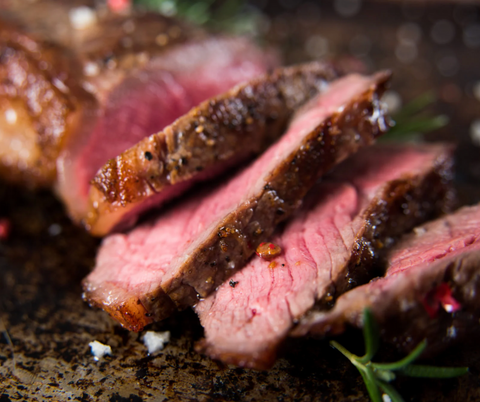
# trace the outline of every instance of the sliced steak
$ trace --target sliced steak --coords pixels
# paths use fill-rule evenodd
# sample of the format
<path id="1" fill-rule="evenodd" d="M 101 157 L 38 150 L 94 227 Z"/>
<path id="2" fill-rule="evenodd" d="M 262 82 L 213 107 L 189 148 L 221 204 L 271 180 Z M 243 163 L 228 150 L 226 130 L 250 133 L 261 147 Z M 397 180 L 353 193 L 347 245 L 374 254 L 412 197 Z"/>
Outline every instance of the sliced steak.
<path id="1" fill-rule="evenodd" d="M 364 308 L 370 308 L 379 323 L 384 337 L 401 348 L 410 349 L 423 339 L 428 338 L 430 352 L 440 349 L 473 329 L 478 322 L 480 311 L 478 296 L 480 289 L 480 205 L 472 207 L 465 207 L 455 213 L 416 228 L 396 245 L 388 255 L 388 267 L 385 276 L 350 291 L 341 296 L 332 310 L 325 313 L 315 313 L 307 317 L 300 325 L 296 333 L 301 334 L 308 332 L 321 335 L 342 333 L 348 324 L 361 328 Z"/>
<path id="2" fill-rule="evenodd" d="M 78 221 L 86 217 L 89 183 L 103 165 L 147 136 L 160 130 L 204 100 L 226 91 L 236 85 L 266 72 L 277 64 L 272 52 L 262 50 L 244 38 L 209 37 L 201 30 L 160 15 L 139 13 L 121 15 L 91 8 L 80 9 L 83 23 L 79 25 L 78 9 L 57 1 L 47 1 L 30 8 L 12 6 L 8 15 L 24 28 L 40 47 L 47 40 L 53 41 L 59 49 L 52 59 L 63 57 L 62 53 L 70 53 L 74 59 L 73 67 L 67 66 L 52 77 L 54 69 L 42 59 L 43 51 L 31 50 L 35 59 L 40 59 L 41 67 L 27 72 L 45 76 L 45 88 L 52 87 L 74 105 L 60 103 L 50 106 L 56 115 L 42 114 L 46 127 L 36 125 L 23 136 L 19 135 L 25 146 L 19 148 L 18 141 L 13 140 L 14 157 L 28 155 L 19 161 L 24 162 L 28 157 L 44 171 L 48 167 L 50 185 L 57 173 L 56 189 L 66 204 L 70 216 Z M 81 110 L 84 106 L 81 101 L 77 106 L 72 100 L 72 89 L 63 76 L 74 75 L 74 83 L 87 95 L 95 101 L 95 106 L 79 117 L 67 113 L 70 109 Z M 33 147 L 45 130 L 53 132 L 52 139 L 54 152 L 49 152 L 48 144 L 41 159 Z M 11 82 L 6 101 L 15 103 L 18 80 Z M 7 68 L 14 70 L 19 63 L 14 59 L 3 57 Z M 45 100 L 51 92 L 43 88 L 32 94 L 46 92 Z M 18 133 L 6 122 L 8 132 Z M 61 80 L 48 82 L 56 76 L 61 76 Z M 10 143 L 10 133 L 3 141 Z M 28 104 L 29 109 L 40 106 Z M 31 168 L 27 165 L 26 176 Z"/>
<path id="3" fill-rule="evenodd" d="M 171 198 L 198 180 L 205 179 L 221 172 L 227 167 L 263 150 L 283 133 L 293 112 L 308 100 L 326 88 L 327 82 L 335 78 L 335 71 L 328 65 L 319 62 L 292 67 L 280 68 L 271 73 L 238 86 L 224 94 L 206 101 L 179 119 L 159 133 L 146 138 L 114 159 L 110 160 L 98 173 L 93 180 L 90 192 L 90 209 L 85 224 L 92 234 L 104 235 L 115 229 L 122 229 L 133 224 L 140 213 Z M 214 59 L 214 65 L 204 69 L 206 74 L 216 73 L 210 77 L 216 83 L 218 71 L 218 60 Z M 194 76 L 198 83 L 191 82 L 188 90 L 193 91 L 205 82 L 201 76 Z M 235 43 L 230 43 L 228 48 L 232 48 Z M 235 51 L 239 56 L 245 53 Z"/>
<path id="4" fill-rule="evenodd" d="M 162 319 L 176 309 L 197 304 L 200 298 L 205 297 L 223 283 L 226 279 L 244 266 L 259 244 L 270 237 L 278 223 L 286 219 L 300 204 L 303 197 L 319 177 L 348 156 L 368 144 L 389 128 L 379 98 L 391 74 L 379 73 L 371 77 L 352 75 L 334 81 L 326 91 L 309 102 L 295 117 L 285 135 L 250 166 L 213 191 L 205 191 L 166 211 L 155 221 L 141 225 L 129 233 L 108 236 L 99 251 L 96 267 L 84 282 L 85 298 L 92 304 L 102 307 L 127 328 L 138 331 L 152 321 Z"/>
<path id="5" fill-rule="evenodd" d="M 317 185 L 307 197 L 303 206 L 283 230 L 272 238 L 272 243 L 281 248 L 282 254 L 270 261 L 257 257 L 253 258 L 244 269 L 218 288 L 216 292 L 197 304 L 195 308 L 205 329 L 205 338 L 197 346 L 197 350 L 224 362 L 257 369 L 267 369 L 273 364 L 279 345 L 287 336 L 294 323 L 319 301 L 323 305 L 331 303 L 337 296 L 356 283 L 367 280 L 374 275 L 371 269 L 378 251 L 385 248 L 402 232 L 432 216 L 439 214 L 449 202 L 449 186 L 451 179 L 451 147 L 439 146 L 388 146 L 382 145 L 364 150 L 342 164 L 327 178 Z"/>

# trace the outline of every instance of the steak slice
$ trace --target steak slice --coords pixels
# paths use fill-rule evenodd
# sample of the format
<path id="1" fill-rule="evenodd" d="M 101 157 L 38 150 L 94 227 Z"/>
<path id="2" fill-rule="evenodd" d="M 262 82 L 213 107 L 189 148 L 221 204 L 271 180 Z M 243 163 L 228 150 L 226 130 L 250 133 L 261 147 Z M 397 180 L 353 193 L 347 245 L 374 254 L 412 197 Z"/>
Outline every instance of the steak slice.
<path id="1" fill-rule="evenodd" d="M 272 238 L 272 243 L 280 247 L 283 253 L 271 262 L 259 257 L 253 258 L 246 267 L 195 307 L 205 331 L 205 339 L 197 344 L 197 350 L 213 358 L 229 364 L 259 369 L 268 369 L 275 360 L 277 349 L 297 320 L 310 310 L 317 300 L 323 305 L 331 303 L 334 298 L 356 283 L 367 280 L 373 276 L 372 268 L 377 252 L 391 244 L 399 234 L 430 217 L 439 214 L 450 202 L 449 185 L 451 181 L 451 147 L 440 145 L 410 146 L 406 145 L 369 147 L 343 163 L 308 195 L 303 206 L 285 228 Z"/>
<path id="2" fill-rule="evenodd" d="M 192 197 L 166 211 L 155 221 L 141 225 L 127 234 L 118 234 L 107 237 L 99 251 L 95 269 L 84 281 L 85 298 L 92 304 L 103 308 L 129 329 L 139 331 L 148 323 L 164 318 L 176 309 L 193 305 L 213 291 L 230 276 L 243 267 L 258 245 L 270 237 L 278 223 L 286 219 L 300 204 L 303 197 L 319 177 L 349 155 L 368 144 L 389 128 L 379 98 L 391 74 L 383 72 L 370 77 L 351 75 L 334 81 L 325 92 L 310 101 L 295 117 L 285 135 L 250 166 L 216 189 Z"/>
<path id="3" fill-rule="evenodd" d="M 113 202 L 116 210 L 130 203 L 134 191 L 149 194 L 156 188 L 155 178 L 162 175 L 162 160 L 157 160 L 167 149 L 161 135 L 152 137 L 125 153 L 121 154 L 149 135 L 161 130 L 204 100 L 228 90 L 238 84 L 264 73 L 274 65 L 271 55 L 263 52 L 245 39 L 217 37 L 195 40 L 171 46 L 160 54 L 154 55 L 143 64 L 120 71 L 107 71 L 89 79 L 88 83 L 99 100 L 100 107 L 92 130 L 85 135 L 73 138 L 68 142 L 58 161 L 58 191 L 67 204 L 70 215 L 78 220 L 86 217 L 88 209 L 88 194 L 92 178 L 100 193 L 93 202 L 108 203 Z M 119 222 L 110 223 L 107 217 L 106 222 L 93 223 L 95 234 L 105 235 Z M 141 181 L 141 190 L 131 184 L 136 180 L 137 168 L 148 175 L 146 180 Z M 95 211 L 89 214 L 89 222 L 97 215 Z M 107 164 L 95 179 L 96 172 Z M 177 140 L 178 132 L 170 139 Z M 152 161 L 146 154 L 152 153 Z M 209 147 L 204 141 L 203 147 Z M 130 222 L 135 220 L 130 216 Z"/>
<path id="4" fill-rule="evenodd" d="M 140 213 L 169 199 L 181 192 L 198 180 L 205 179 L 222 172 L 225 168 L 245 159 L 253 153 L 259 153 L 282 134 L 292 113 L 308 100 L 326 88 L 326 83 L 335 77 L 335 72 L 329 65 L 316 62 L 308 64 L 278 69 L 271 73 L 240 85 L 225 93 L 202 103 L 159 133 L 151 135 L 106 164 L 93 179 L 90 191 L 90 209 L 85 225 L 93 235 L 104 235 L 113 230 L 123 229 L 133 224 Z M 192 82 L 190 90 L 199 87 Z M 220 67 L 210 66 L 206 71 Z"/>
<path id="5" fill-rule="evenodd" d="M 366 307 L 371 309 L 380 326 L 383 337 L 401 348 L 411 349 L 423 339 L 427 337 L 430 353 L 437 351 L 472 330 L 477 325 L 480 314 L 480 305 L 477 300 L 480 289 L 480 205 L 470 207 L 465 207 L 452 214 L 415 228 L 412 233 L 405 236 L 388 254 L 388 267 L 385 276 L 350 291 L 341 296 L 332 310 L 325 313 L 315 313 L 307 317 L 295 332 L 300 335 L 308 332 L 321 335 L 342 333 L 348 324 L 358 327 L 362 326 L 363 312 Z"/>

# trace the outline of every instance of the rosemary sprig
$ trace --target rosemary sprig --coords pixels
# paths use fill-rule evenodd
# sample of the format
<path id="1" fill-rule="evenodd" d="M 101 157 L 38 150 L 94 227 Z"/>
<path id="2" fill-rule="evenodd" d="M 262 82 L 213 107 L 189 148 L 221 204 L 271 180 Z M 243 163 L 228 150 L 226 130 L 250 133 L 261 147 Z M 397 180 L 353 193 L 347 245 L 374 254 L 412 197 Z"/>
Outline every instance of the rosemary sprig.
<path id="1" fill-rule="evenodd" d="M 254 7 L 248 6 L 244 1 L 238 0 L 133 0 L 133 3 L 142 7 L 172 16 L 177 16 L 199 25 L 204 25 L 215 30 L 226 31 L 235 34 L 248 34 L 257 33 L 262 22 L 262 15 L 260 11 Z"/>
<path id="2" fill-rule="evenodd" d="M 459 367 L 451 368 L 412 364 L 421 354 L 425 349 L 427 345 L 427 341 L 423 339 L 408 356 L 396 362 L 390 363 L 380 363 L 372 362 L 371 360 L 377 351 L 379 346 L 379 331 L 373 315 L 369 309 L 364 309 L 364 320 L 363 333 L 365 345 L 365 356 L 358 356 L 350 352 L 344 347 L 335 341 L 330 342 L 331 346 L 340 351 L 359 371 L 364 381 L 370 397 L 373 402 L 382 402 L 382 392 L 390 397 L 392 402 L 403 402 L 404 400 L 390 383 L 395 379 L 397 374 L 413 377 L 434 378 L 450 378 L 460 376 L 465 374 L 469 371 L 467 367 Z"/>
<path id="3" fill-rule="evenodd" d="M 392 127 L 387 135 L 382 138 L 387 141 L 393 140 L 398 141 L 404 141 L 417 140 L 422 134 L 430 132 L 446 126 L 450 119 L 445 115 L 433 115 L 425 110 L 425 109 L 436 101 L 436 98 L 432 92 L 426 92 L 413 100 L 402 108 L 399 112 L 392 116 L 395 123 L 394 127 Z"/>

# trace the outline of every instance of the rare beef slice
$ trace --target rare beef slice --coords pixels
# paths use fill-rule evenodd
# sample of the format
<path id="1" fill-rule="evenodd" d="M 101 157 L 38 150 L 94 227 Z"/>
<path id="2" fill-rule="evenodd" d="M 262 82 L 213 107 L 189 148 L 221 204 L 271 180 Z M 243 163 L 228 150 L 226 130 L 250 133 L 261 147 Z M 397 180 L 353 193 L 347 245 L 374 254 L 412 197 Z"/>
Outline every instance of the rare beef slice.
<path id="1" fill-rule="evenodd" d="M 143 140 L 106 164 L 93 179 L 90 191 L 89 211 L 85 224 L 92 234 L 104 235 L 115 229 L 122 229 L 132 225 L 140 213 L 161 203 L 184 191 L 196 181 L 208 178 L 222 172 L 228 167 L 264 149 L 283 133 L 290 117 L 300 106 L 327 87 L 327 83 L 336 76 L 332 67 L 323 63 L 315 62 L 308 64 L 277 69 L 270 73 L 240 85 L 225 93 L 204 102 L 163 130 Z"/>
<path id="2" fill-rule="evenodd" d="M 394 239 L 417 224 L 442 212 L 451 202 L 451 147 L 440 145 L 381 145 L 363 150 L 339 166 L 309 193 L 302 207 L 285 226 L 271 238 L 271 243 L 282 250 L 279 256 L 267 260 L 259 256 L 254 257 L 244 269 L 234 275 L 211 295 L 197 304 L 195 309 L 205 330 L 205 339 L 197 344 L 197 350 L 223 362 L 258 369 L 267 369 L 274 363 L 278 347 L 298 320 L 317 302 L 327 306 L 348 288 L 371 278 L 376 255 L 393 243 Z"/>
<path id="3" fill-rule="evenodd" d="M 152 138 L 127 151 L 125 157 L 122 153 L 150 135 L 163 129 L 203 101 L 228 90 L 238 84 L 263 74 L 275 64 L 269 52 L 263 52 L 244 38 L 208 37 L 183 41 L 163 47 L 161 52 L 152 55 L 146 60 L 129 65 L 126 56 L 122 58 L 128 66 L 122 68 L 122 62 L 115 70 L 104 69 L 97 75 L 88 79 L 89 87 L 99 100 L 100 107 L 90 133 L 72 138 L 66 145 L 58 161 L 58 180 L 57 189 L 69 208 L 70 215 L 77 220 L 83 220 L 88 215 L 88 208 L 96 205 L 97 200 L 88 201 L 91 179 L 96 184 L 95 188 L 106 192 L 106 199 L 118 204 L 128 205 L 133 189 L 132 182 L 136 180 L 136 168 L 148 174 L 148 184 L 143 179 L 143 191 L 148 194 L 155 189 L 156 177 L 161 176 L 163 166 L 154 164 L 167 148 L 165 143 Z M 94 227 L 99 229 L 97 234 L 106 234 L 111 227 L 107 218 L 106 228 L 102 229 L 103 221 Z M 151 162 L 146 170 L 145 162 Z M 108 163 L 118 155 L 122 156 Z M 99 203 L 104 200 L 98 196 Z"/>
<path id="4" fill-rule="evenodd" d="M 389 124 L 379 99 L 391 74 L 383 72 L 370 77 L 353 74 L 334 81 L 325 92 L 314 98 L 297 113 L 284 136 L 249 166 L 226 182 L 212 190 L 196 194 L 161 214 L 157 219 L 139 226 L 127 234 L 118 234 L 107 237 L 99 251 L 95 269 L 84 281 L 85 298 L 93 305 L 103 308 L 127 328 L 138 331 L 151 322 L 165 318 L 175 310 L 194 305 L 213 291 L 238 270 L 242 268 L 260 243 L 269 239 L 278 223 L 284 220 L 297 209 L 306 193 L 320 176 L 351 154 L 371 143 L 388 129 Z"/>
<path id="5" fill-rule="evenodd" d="M 476 327 L 480 313 L 480 305 L 478 297 L 480 289 L 480 205 L 471 207 L 465 207 L 452 214 L 415 228 L 411 233 L 403 237 L 399 243 L 387 254 L 387 270 L 384 276 L 374 279 L 369 283 L 349 291 L 340 297 L 331 311 L 321 313 L 316 312 L 306 316 L 295 331 L 298 336 L 307 332 L 320 335 L 342 333 L 348 325 L 359 327 L 363 326 L 363 310 L 369 307 L 379 324 L 383 337 L 401 349 L 411 350 L 423 339 L 427 339 L 427 353 L 435 353 L 471 332 Z"/>

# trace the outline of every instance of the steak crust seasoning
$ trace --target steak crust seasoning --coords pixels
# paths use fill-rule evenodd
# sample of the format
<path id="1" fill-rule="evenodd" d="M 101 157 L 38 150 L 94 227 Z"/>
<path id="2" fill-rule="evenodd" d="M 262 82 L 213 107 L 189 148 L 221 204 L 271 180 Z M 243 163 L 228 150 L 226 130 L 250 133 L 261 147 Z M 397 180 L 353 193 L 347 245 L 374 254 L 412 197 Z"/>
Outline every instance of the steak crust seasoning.
<path id="1" fill-rule="evenodd" d="M 315 62 L 292 67 L 279 68 L 270 73 L 242 84 L 221 95 L 212 98 L 197 106 L 160 132 L 143 140 L 107 163 L 94 177 L 90 191 L 89 211 L 85 224 L 92 234 L 105 235 L 113 230 L 124 229 L 133 224 L 141 213 L 150 208 L 159 206 L 164 202 L 184 191 L 196 181 L 207 179 L 224 172 L 228 168 L 265 149 L 284 132 L 289 119 L 296 109 L 326 88 L 329 81 L 336 77 L 334 69 L 328 64 Z"/>
<path id="2" fill-rule="evenodd" d="M 336 298 L 350 288 L 369 280 L 378 273 L 374 268 L 378 261 L 375 257 L 387 250 L 399 235 L 448 208 L 451 201 L 452 147 L 447 145 L 380 145 L 363 150 L 337 167 L 308 193 L 302 206 L 282 230 L 278 231 L 271 241 L 282 248 L 282 253 L 269 262 L 259 257 L 252 258 L 245 268 L 230 278 L 237 285 L 233 288 L 224 283 L 211 295 L 196 305 L 195 309 L 205 329 L 205 339 L 197 345 L 197 350 L 222 362 L 252 368 L 267 369 L 274 363 L 277 350 L 297 321 L 317 303 L 325 309 L 332 306 Z M 272 263 L 276 264 L 274 269 L 269 268 Z"/>
<path id="3" fill-rule="evenodd" d="M 226 182 L 213 189 L 206 190 L 201 194 L 195 194 L 161 214 L 156 220 L 145 223 L 126 234 L 113 235 L 106 238 L 99 251 L 95 269 L 84 281 L 85 298 L 93 305 L 103 308 L 126 327 L 138 331 L 151 322 L 165 318 L 173 311 L 197 304 L 200 299 L 207 296 L 237 271 L 243 268 L 260 243 L 268 241 L 275 228 L 299 207 L 303 198 L 319 177 L 350 155 L 371 143 L 388 129 L 388 122 L 379 100 L 390 77 L 390 73 L 382 72 L 369 77 L 354 74 L 335 80 L 324 92 L 313 99 L 297 112 L 283 137 L 249 166 Z"/>

